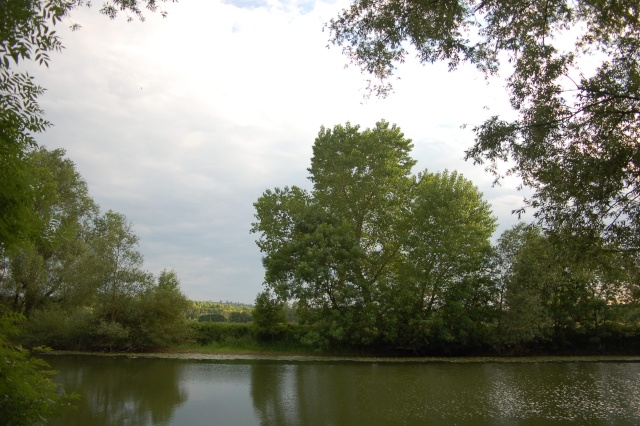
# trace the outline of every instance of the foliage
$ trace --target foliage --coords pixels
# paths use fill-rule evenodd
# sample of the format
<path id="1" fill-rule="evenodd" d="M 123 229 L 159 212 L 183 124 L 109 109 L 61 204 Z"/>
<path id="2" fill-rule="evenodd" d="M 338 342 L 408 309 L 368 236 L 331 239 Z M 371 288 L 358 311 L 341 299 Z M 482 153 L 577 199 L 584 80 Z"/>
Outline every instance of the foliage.
<path id="1" fill-rule="evenodd" d="M 35 346 L 45 344 L 55 348 L 112 350 L 117 349 L 142 349 L 172 345 L 184 341 L 188 336 L 185 314 L 189 303 L 180 290 L 180 283 L 175 271 L 163 270 L 155 283 L 152 275 L 142 269 L 143 259 L 137 248 L 139 240 L 124 215 L 111 211 L 101 214 L 89 195 L 87 185 L 77 172 L 74 163 L 65 158 L 63 150 L 50 151 L 41 148 L 32 150 L 25 159 L 34 179 L 29 220 L 29 232 L 0 254 L 0 301 L 15 312 L 23 313 L 29 319 L 24 323 L 23 343 Z"/>
<path id="2" fill-rule="evenodd" d="M 17 333 L 16 325 L 22 318 L 19 314 L 3 312 L 0 315 L 0 423 L 9 426 L 27 426 L 45 424 L 48 417 L 59 414 L 64 409 L 70 408 L 75 396 L 59 392 L 57 384 L 52 381 L 51 377 L 54 373 L 43 360 L 34 357 L 26 350 L 13 344 L 11 340 Z"/>
<path id="3" fill-rule="evenodd" d="M 116 350 L 145 350 L 168 347 L 180 344 L 189 339 L 191 334 L 185 315 L 189 303 L 178 287 L 174 288 L 153 284 L 135 294 L 118 294 L 119 305 L 115 319 L 112 320 L 112 309 L 105 310 L 100 305 L 76 306 L 71 308 L 53 304 L 45 308 L 34 311 L 24 326 L 24 335 L 20 340 L 30 346 L 45 345 L 58 349 L 85 349 L 111 351 Z"/>
<path id="4" fill-rule="evenodd" d="M 247 323 L 252 322 L 253 319 L 250 313 L 244 312 L 232 312 L 229 316 L 228 322 L 233 323 Z"/>
<path id="5" fill-rule="evenodd" d="M 285 309 L 286 303 L 274 297 L 268 289 L 259 293 L 256 297 L 254 308 L 252 311 L 253 320 L 255 327 L 258 340 L 268 341 L 273 340 L 281 335 L 287 328 L 288 322 Z"/>
<path id="6" fill-rule="evenodd" d="M 52 305 L 44 309 L 35 310 L 21 328 L 20 341 L 27 347 L 45 346 L 57 349 L 76 349 L 89 348 L 91 343 L 96 341 L 96 320 L 90 309 L 78 307 L 72 310 L 65 309 L 58 305 Z"/>
<path id="7" fill-rule="evenodd" d="M 97 207 L 89 195 L 86 183 L 76 171 L 74 163 L 64 157 L 64 150 L 59 149 L 51 151 L 42 148 L 31 151 L 25 160 L 34 180 L 32 187 L 28 218 L 29 233 L 25 234 L 2 254 L 5 259 L 5 273 L 0 280 L 0 295 L 8 299 L 14 311 L 19 311 L 29 316 L 32 310 L 41 307 L 49 300 L 55 299 L 61 302 L 83 297 L 79 288 L 69 285 L 70 280 L 84 282 L 86 272 L 83 268 L 84 253 L 87 247 L 84 233 L 87 223 L 97 213 Z"/>
<path id="8" fill-rule="evenodd" d="M 31 184 L 32 180 L 31 172 L 25 159 L 25 151 L 15 144 L 6 143 L 6 136 L 2 133 L 6 132 L 0 124 L 0 182 L 3 182 L 0 186 L 0 252 L 8 247 L 19 242 L 30 230 L 33 212 L 31 204 L 33 197 Z"/>
<path id="9" fill-rule="evenodd" d="M 190 301 L 190 306 L 187 313 L 187 318 L 202 321 L 227 322 L 231 316 L 242 318 L 246 318 L 246 315 L 239 316 L 238 314 L 245 314 L 250 315 L 251 311 L 251 306 L 246 304 L 230 302 L 230 301 L 223 302 L 201 301 Z"/>
<path id="10" fill-rule="evenodd" d="M 199 322 L 190 322 L 189 326 L 193 332 L 195 340 L 202 345 L 207 345 L 213 342 L 219 343 L 223 343 L 230 340 L 235 340 L 249 337 L 250 339 L 252 336 L 252 328 L 250 324 L 242 323 Z"/>
<path id="11" fill-rule="evenodd" d="M 569 228 L 571 233 L 614 243 L 613 249 L 640 250 L 639 210 L 640 172 L 638 151 L 640 95 L 640 26 L 638 3 L 631 0 L 574 2 L 563 0 L 521 2 L 516 0 L 488 1 L 461 0 L 442 2 L 421 2 L 357 0 L 328 24 L 333 44 L 341 45 L 353 63 L 379 80 L 373 89 L 384 96 L 390 88 L 386 83 L 397 65 L 405 60 L 411 45 L 421 63 L 446 61 L 451 69 L 464 62 L 473 64 L 489 76 L 503 69 L 510 71 L 506 84 L 517 118 L 511 121 L 495 116 L 475 128 L 476 142 L 465 155 L 478 163 L 488 162 L 488 168 L 500 180 L 499 162 L 509 163 L 507 174 L 518 175 L 535 192 L 527 202 L 539 219 L 552 228 Z"/>
<path id="12" fill-rule="evenodd" d="M 133 233 L 131 225 L 123 215 L 109 210 L 105 215 L 96 219 L 93 231 L 96 244 L 93 248 L 97 260 L 100 279 L 97 290 L 97 312 L 104 320 L 112 323 L 118 321 L 120 315 L 127 315 L 126 310 L 135 297 L 150 289 L 153 284 L 151 275 L 141 269 L 143 262 L 143 256 L 137 251 L 138 237 Z"/>
<path id="13" fill-rule="evenodd" d="M 443 313 L 460 304 L 460 313 L 478 290 L 478 274 L 490 250 L 489 238 L 495 226 L 489 207 L 472 184 L 456 173 L 410 175 L 414 161 L 409 155 L 412 144 L 397 128 L 383 121 L 361 132 L 358 126 L 336 126 L 332 129 L 321 129 L 314 145 L 310 179 L 314 184 L 313 191 L 308 192 L 296 187 L 266 191 L 255 204 L 257 221 L 251 231 L 261 234 L 257 243 L 263 253 L 266 285 L 279 300 L 295 300 L 300 324 L 310 325 L 305 341 L 319 345 L 349 344 L 358 346 L 383 345 L 405 345 L 418 348 L 426 347 L 432 335 L 451 326 Z M 259 300 L 267 307 L 271 300 Z"/>
<path id="14" fill-rule="evenodd" d="M 140 294 L 136 297 L 133 309 L 133 317 L 129 319 L 132 337 L 130 344 L 142 349 L 168 347 L 181 343 L 189 337 L 187 321 L 184 314 L 188 306 L 188 300 L 180 290 L 180 283 L 175 271 L 164 270 L 158 279 L 158 283 Z"/>
<path id="15" fill-rule="evenodd" d="M 215 322 L 227 322 L 227 318 L 222 311 L 218 310 L 217 311 L 213 311 L 212 313 L 205 314 L 198 316 L 197 320 L 200 322 L 208 322 L 206 321 Z"/>
<path id="16" fill-rule="evenodd" d="M 599 252 L 585 253 L 578 250 L 583 245 L 567 239 L 561 242 L 555 240 L 556 235 L 544 233 L 539 227 L 520 225 L 505 231 L 498 241 L 497 250 L 498 257 L 496 278 L 500 291 L 500 307 L 496 335 L 499 340 L 499 347 L 517 349 L 534 344 L 560 348 L 592 345 L 601 350 L 614 334 L 621 336 L 616 329 L 621 326 L 637 326 L 637 322 L 625 319 L 621 313 L 638 303 L 626 297 L 632 290 L 638 271 L 637 262 L 628 262 L 628 258 L 617 252 Z"/>
<path id="17" fill-rule="evenodd" d="M 445 172 L 436 174 L 423 174 L 418 176 L 410 206 L 411 214 L 406 216 L 402 225 L 403 236 L 402 249 L 405 255 L 399 266 L 396 284 L 391 294 L 400 310 L 393 318 L 398 322 L 388 329 L 393 330 L 393 341 L 406 345 L 424 345 L 431 339 L 464 341 L 467 337 L 462 335 L 479 335 L 479 330 L 472 329 L 479 324 L 482 318 L 474 318 L 472 306 L 485 301 L 488 289 L 484 277 L 487 273 L 486 264 L 491 254 L 490 238 L 496 224 L 488 204 L 472 183 L 455 172 Z"/>
<path id="18" fill-rule="evenodd" d="M 20 62 L 33 61 L 39 65 L 49 66 L 49 54 L 63 49 L 62 43 L 54 28 L 76 8 L 85 4 L 84 0 L 4 0 L 0 5 L 0 167 L 0 180 L 3 184 L 0 188 L 0 250 L 6 249 L 30 230 L 28 218 L 32 199 L 31 184 L 34 180 L 25 164 L 25 156 L 37 146 L 32 134 L 42 132 L 51 125 L 44 117 L 44 112 L 38 104 L 37 99 L 44 91 L 29 74 L 13 70 Z M 144 20 L 143 7 L 152 12 L 158 10 L 158 0 L 110 0 L 103 2 L 99 12 L 113 19 L 121 12 Z M 80 28 L 75 23 L 72 28 Z M 159 11 L 164 17 L 166 12 Z M 87 7 L 92 3 L 86 2 Z"/>

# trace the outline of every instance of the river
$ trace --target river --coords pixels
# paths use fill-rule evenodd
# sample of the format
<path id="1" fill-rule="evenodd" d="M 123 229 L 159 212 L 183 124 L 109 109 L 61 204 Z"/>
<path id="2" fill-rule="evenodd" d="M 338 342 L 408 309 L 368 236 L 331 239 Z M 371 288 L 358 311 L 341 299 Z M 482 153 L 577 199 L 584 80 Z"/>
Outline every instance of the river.
<path id="1" fill-rule="evenodd" d="M 476 362 L 451 363 L 435 362 L 366 362 L 310 360 L 306 361 L 284 360 L 165 359 L 76 355 L 54 355 L 45 358 L 59 372 L 55 378 L 67 391 L 81 394 L 77 410 L 51 421 L 51 425 L 136 425 L 363 425 L 367 426 L 384 425 L 635 425 L 640 424 L 640 362 L 530 362 L 526 363 Z"/>

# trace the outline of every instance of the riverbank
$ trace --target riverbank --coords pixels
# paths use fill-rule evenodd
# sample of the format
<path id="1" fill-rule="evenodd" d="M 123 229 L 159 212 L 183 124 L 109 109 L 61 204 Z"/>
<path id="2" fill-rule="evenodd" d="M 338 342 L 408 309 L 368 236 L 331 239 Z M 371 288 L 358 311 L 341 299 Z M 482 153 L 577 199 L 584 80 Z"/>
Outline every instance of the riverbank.
<path id="1" fill-rule="evenodd" d="M 177 359 L 188 360 L 233 361 L 266 361 L 289 362 L 347 362 L 370 363 L 531 363 L 588 362 L 623 362 L 636 363 L 640 362 L 640 356 L 620 356 L 616 355 L 598 356 L 540 356 L 518 357 L 389 357 L 355 356 L 318 355 L 302 354 L 290 354 L 263 352 L 243 352 L 239 353 L 223 352 L 210 352 L 174 351 L 141 353 L 128 353 L 113 352 L 109 353 L 72 351 L 50 351 L 48 355 L 76 355 L 91 356 L 137 358 Z"/>

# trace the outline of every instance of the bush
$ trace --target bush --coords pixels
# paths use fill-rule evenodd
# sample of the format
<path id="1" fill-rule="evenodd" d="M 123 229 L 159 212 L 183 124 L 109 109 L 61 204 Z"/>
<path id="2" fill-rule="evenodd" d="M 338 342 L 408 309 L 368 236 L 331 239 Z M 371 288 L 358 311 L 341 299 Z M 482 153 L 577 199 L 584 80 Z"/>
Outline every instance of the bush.
<path id="1" fill-rule="evenodd" d="M 132 345 L 137 349 L 152 349 L 171 346 L 185 342 L 190 334 L 184 314 L 188 307 L 188 302 L 186 298 L 177 287 L 168 287 L 160 285 L 149 290 L 135 299 L 133 314 L 128 320 L 132 333 L 131 337 Z"/>
<path id="2" fill-rule="evenodd" d="M 58 391 L 58 385 L 50 378 L 54 374 L 43 360 L 32 357 L 29 351 L 13 344 L 10 339 L 17 335 L 16 324 L 24 319 L 19 314 L 9 314 L 0 312 L 0 365 L 0 425 L 28 426 L 46 423 L 46 418 L 60 413 L 62 409 L 70 407 L 70 402 L 75 399 L 75 395 L 67 395 Z"/>
<path id="3" fill-rule="evenodd" d="M 94 327 L 94 317 L 89 311 L 79 310 L 69 313 L 57 307 L 50 307 L 49 309 L 34 311 L 22 328 L 22 334 L 20 340 L 25 346 L 29 347 L 40 346 L 44 345 L 56 349 L 85 349 L 89 347 L 93 338 L 92 334 Z"/>
<path id="4" fill-rule="evenodd" d="M 266 342 L 279 340 L 288 331 L 287 320 L 285 309 L 285 303 L 277 299 L 267 290 L 265 290 L 257 295 L 252 313 L 253 315 L 257 339 Z"/>
<path id="5" fill-rule="evenodd" d="M 227 319 L 221 311 L 215 311 L 213 312 L 208 314 L 200 315 L 197 320 L 200 322 L 227 322 Z"/>
<path id="6" fill-rule="evenodd" d="M 118 322 L 108 321 L 101 320 L 95 329 L 95 338 L 96 336 L 94 347 L 95 349 L 111 351 L 113 350 L 128 349 L 131 343 L 130 334 L 130 330 Z"/>
<path id="7" fill-rule="evenodd" d="M 232 323 L 247 323 L 252 322 L 253 318 L 252 318 L 251 314 L 250 314 L 246 312 L 231 312 L 229 316 L 229 322 Z"/>
<path id="8" fill-rule="evenodd" d="M 189 325 L 193 332 L 193 337 L 200 345 L 207 345 L 214 342 L 221 343 L 228 340 L 237 339 L 241 339 L 249 337 L 253 337 L 252 328 L 249 324 L 243 323 L 231 323 L 209 322 L 191 322 Z"/>

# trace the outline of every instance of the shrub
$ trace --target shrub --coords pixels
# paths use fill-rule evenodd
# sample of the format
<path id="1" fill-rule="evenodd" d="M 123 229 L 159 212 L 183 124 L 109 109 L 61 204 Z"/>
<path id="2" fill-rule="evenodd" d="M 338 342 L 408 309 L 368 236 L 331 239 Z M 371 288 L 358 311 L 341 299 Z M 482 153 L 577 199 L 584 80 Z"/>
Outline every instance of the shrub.
<path id="1" fill-rule="evenodd" d="M 193 331 L 193 337 L 200 345 L 206 345 L 214 342 L 221 343 L 226 340 L 253 337 L 252 328 L 249 324 L 243 323 L 231 323 L 209 322 L 192 322 L 188 325 Z"/>
<path id="2" fill-rule="evenodd" d="M 10 339 L 17 335 L 16 324 L 24 319 L 18 314 L 0 312 L 0 367 L 0 424 L 5 425 L 28 426 L 46 423 L 46 418 L 59 413 L 62 409 L 70 407 L 70 402 L 75 399 L 75 395 L 68 395 L 58 391 L 58 386 L 51 378 L 53 372 L 49 370 L 49 366 L 42 360 L 31 356 L 30 352 L 12 343 Z"/>

